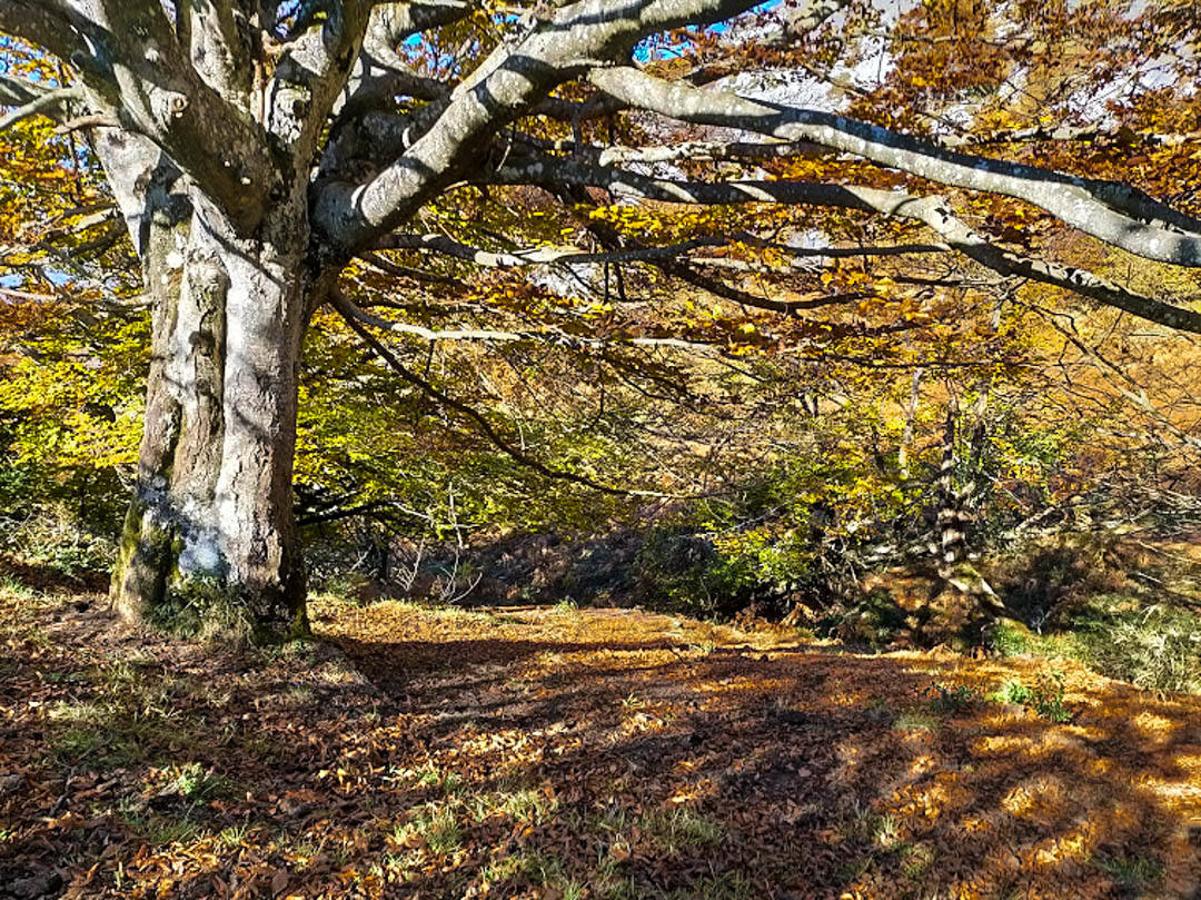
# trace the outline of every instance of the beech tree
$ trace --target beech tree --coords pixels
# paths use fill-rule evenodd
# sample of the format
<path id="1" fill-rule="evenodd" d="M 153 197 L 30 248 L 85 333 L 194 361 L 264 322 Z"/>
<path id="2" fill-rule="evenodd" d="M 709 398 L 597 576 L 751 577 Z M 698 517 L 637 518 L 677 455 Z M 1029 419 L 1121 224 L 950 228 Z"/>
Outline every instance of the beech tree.
<path id="1" fill-rule="evenodd" d="M 381 252 L 450 257 L 490 269 L 550 263 L 640 264 L 745 306 L 793 315 L 806 306 L 745 291 L 694 266 L 696 252 L 728 241 L 710 236 L 657 245 L 631 241 L 601 216 L 590 223 L 588 246 L 485 249 L 422 228 L 423 212 L 466 184 L 482 191 L 539 188 L 564 207 L 605 197 L 639 203 L 699 206 L 786 205 L 904 223 L 924 229 L 928 244 L 858 247 L 854 253 L 903 258 L 933 252 L 959 257 L 1001 279 L 1039 283 L 1172 329 L 1201 334 L 1201 313 L 972 225 L 941 188 L 965 197 L 1001 196 L 1106 247 L 1170 267 L 1201 268 L 1201 220 L 1127 183 L 1031 163 L 1013 148 L 1034 140 L 1133 147 L 1095 127 L 995 135 L 985 156 L 972 137 L 897 117 L 894 128 L 842 114 L 740 96 L 720 82 L 749 60 L 774 57 L 784 65 L 806 65 L 810 36 L 873 21 L 853 0 L 809 0 L 763 5 L 755 0 L 587 0 L 495 5 L 469 0 L 250 2 L 239 0 L 0 0 L 0 30 L 50 54 L 63 64 L 58 82 L 6 74 L 0 82 L 6 127 L 36 115 L 54 118 L 64 132 L 86 134 L 107 178 L 140 262 L 144 295 L 153 308 L 152 356 L 138 474 L 113 575 L 113 602 L 131 622 L 192 594 L 231 605 L 256 626 L 276 630 L 305 628 L 304 574 L 293 507 L 292 483 L 302 338 L 318 309 L 334 309 L 372 350 L 400 372 L 408 372 L 375 335 L 384 330 L 435 340 L 522 341 L 538 336 L 471 329 L 444 331 L 375 315 L 356 304 L 342 279 L 363 257 L 389 268 Z M 423 41 L 479 18 L 495 40 L 468 42 L 436 74 L 416 63 Z M 688 49 L 686 66 L 648 66 L 643 42 L 662 35 L 663 46 Z M 816 156 L 831 162 L 834 177 L 812 178 L 771 164 Z M 739 162 L 737 178 L 703 177 L 680 167 L 697 160 Z M 761 246 L 786 262 L 804 254 L 796 247 L 745 234 L 727 238 Z M 747 14 L 758 24 L 732 45 L 716 37 Z M 1178 132 L 1137 136 L 1133 143 L 1178 146 L 1189 138 Z M 699 130 L 701 140 L 669 140 L 651 122 Z M 606 139 L 621 116 L 638 116 L 623 146 Z M 661 335 L 623 338 L 630 345 L 665 346 L 684 339 Z"/>

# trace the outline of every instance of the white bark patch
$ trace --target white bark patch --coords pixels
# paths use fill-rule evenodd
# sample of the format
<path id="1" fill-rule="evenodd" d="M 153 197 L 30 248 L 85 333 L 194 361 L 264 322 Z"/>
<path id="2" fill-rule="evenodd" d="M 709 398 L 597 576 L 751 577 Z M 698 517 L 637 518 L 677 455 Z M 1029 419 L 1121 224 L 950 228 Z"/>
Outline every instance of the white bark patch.
<path id="1" fill-rule="evenodd" d="M 179 574 L 186 578 L 200 577 L 219 578 L 223 575 L 225 565 L 216 533 L 207 529 L 202 529 L 188 535 L 178 559 Z"/>

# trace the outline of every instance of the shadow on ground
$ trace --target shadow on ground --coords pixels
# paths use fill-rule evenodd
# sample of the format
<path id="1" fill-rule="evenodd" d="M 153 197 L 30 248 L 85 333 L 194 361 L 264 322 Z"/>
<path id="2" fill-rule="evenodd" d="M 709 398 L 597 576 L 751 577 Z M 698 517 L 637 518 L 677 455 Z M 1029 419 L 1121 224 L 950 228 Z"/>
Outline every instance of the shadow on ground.
<path id="1" fill-rule="evenodd" d="M 331 601 L 315 603 L 314 621 L 326 644 L 252 659 L 120 636 L 100 613 L 76 611 L 71 597 L 42 598 L 5 609 L 7 657 L 0 667 L 6 716 L 0 736 L 0 885 L 11 895 L 257 896 L 840 897 L 1195 895 L 1201 870 L 1201 702 L 1196 698 L 1155 698 L 1065 667 L 1069 724 L 983 698 L 1008 678 L 1034 683 L 1043 661 L 974 661 L 942 654 L 853 655 L 797 644 L 787 632 L 751 633 L 638 611 L 513 608 L 494 611 L 426 610 L 393 602 L 359 608 Z"/>

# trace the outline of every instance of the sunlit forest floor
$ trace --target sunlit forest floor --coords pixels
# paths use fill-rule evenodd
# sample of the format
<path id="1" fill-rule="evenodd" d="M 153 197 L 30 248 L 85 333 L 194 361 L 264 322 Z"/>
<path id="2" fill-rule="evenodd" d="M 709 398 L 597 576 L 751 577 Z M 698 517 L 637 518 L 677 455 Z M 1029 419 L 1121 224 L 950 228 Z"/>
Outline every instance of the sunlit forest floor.
<path id="1" fill-rule="evenodd" d="M 28 587 L 9 577 L 0 593 L 0 896 L 297 897 L 335 896 L 512 897 L 1192 897 L 1201 885 L 1201 697 L 1160 697 L 1099 677 L 1069 661 L 972 659 L 942 651 L 855 655 L 830 644 L 803 643 L 789 629 L 744 630 L 633 610 L 517 607 L 470 611 L 385 602 L 363 607 L 326 596 L 313 603 L 317 641 L 268 650 L 223 652 L 118 630 L 104 608 L 103 595 Z"/>

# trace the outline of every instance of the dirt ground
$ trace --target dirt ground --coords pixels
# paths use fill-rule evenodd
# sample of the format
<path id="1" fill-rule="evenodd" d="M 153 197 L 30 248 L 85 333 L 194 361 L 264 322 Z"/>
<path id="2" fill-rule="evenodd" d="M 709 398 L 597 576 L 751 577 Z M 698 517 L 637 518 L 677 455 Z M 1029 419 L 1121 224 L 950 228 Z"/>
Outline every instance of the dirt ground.
<path id="1" fill-rule="evenodd" d="M 816 897 L 1195 897 L 1201 890 L 1201 697 L 1155 697 L 1098 677 L 1065 660 L 974 660 L 947 652 L 857 655 L 777 629 L 748 632 L 636 610 L 544 608 L 438 609 L 388 602 L 363 607 L 324 596 L 312 604 L 317 642 L 235 653 L 120 630 L 97 594 L 31 590 L 10 578 L 0 603 L 0 897 Z M 1019 680 L 1034 693 L 1021 704 L 990 697 L 1006 682 Z"/>

